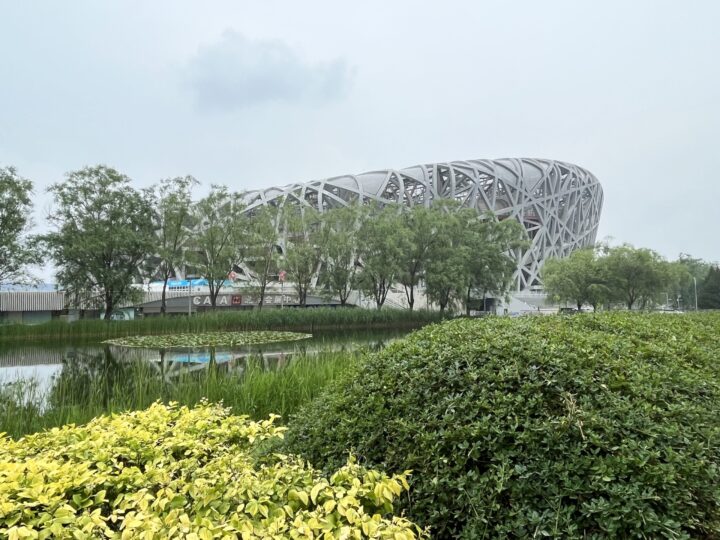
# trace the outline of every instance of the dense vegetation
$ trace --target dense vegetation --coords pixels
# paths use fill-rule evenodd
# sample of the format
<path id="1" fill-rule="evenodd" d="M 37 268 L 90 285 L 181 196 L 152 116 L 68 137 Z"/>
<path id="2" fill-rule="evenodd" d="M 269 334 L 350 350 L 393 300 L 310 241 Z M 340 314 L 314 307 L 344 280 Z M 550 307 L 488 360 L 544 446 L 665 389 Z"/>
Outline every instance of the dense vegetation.
<path id="1" fill-rule="evenodd" d="M 70 307 L 104 309 L 106 321 L 118 306 L 136 301 L 139 291 L 134 285 L 146 280 L 163 282 L 160 312 L 165 313 L 167 283 L 172 276 L 196 274 L 207 280 L 210 304 L 215 309 L 219 292 L 227 281 L 242 276 L 241 286 L 258 297 L 258 308 L 262 309 L 268 284 L 287 279 L 302 306 L 311 290 L 337 298 L 344 306 L 352 289 L 364 291 L 381 309 L 393 284 L 400 283 L 404 289 L 410 311 L 415 306 L 415 289 L 421 281 L 427 283 L 428 297 L 443 309 L 450 303 L 468 304 L 471 294 L 504 294 L 514 270 L 518 251 L 526 244 L 527 234 L 516 220 L 501 221 L 452 201 L 441 201 L 429 209 L 421 205 L 353 205 L 326 209 L 321 213 L 310 207 L 290 204 L 246 209 L 242 194 L 215 184 L 201 200 L 193 201 L 192 190 L 198 183 L 192 176 L 165 179 L 151 189 L 135 190 L 129 177 L 110 167 L 100 165 L 73 171 L 49 188 L 55 204 L 48 218 L 52 230 L 34 239 L 25 238 L 32 183 L 17 176 L 15 169 L 0 169 L 0 184 L 18 187 L 0 200 L 0 224 L 5 225 L 4 209 L 9 208 L 15 224 L 0 235 L 0 274 L 0 283 L 28 281 L 24 269 L 39 253 L 38 244 L 56 265 L 58 284 L 70 294 Z"/>
<path id="2" fill-rule="evenodd" d="M 42 390 L 32 381 L 23 381 L 0 386 L 0 432 L 16 437 L 67 424 L 82 424 L 97 416 L 109 413 L 144 409 L 157 400 L 193 406 L 205 399 L 230 406 L 236 414 L 246 414 L 257 421 L 274 413 L 286 418 L 320 394 L 327 384 L 338 377 L 353 365 L 361 353 L 327 352 L 305 356 L 297 354 L 268 369 L 260 359 L 251 359 L 241 366 L 228 370 L 225 364 L 194 371 L 187 370 L 185 366 L 155 364 L 141 359 L 119 357 L 119 351 L 112 352 L 100 350 L 79 351 L 67 358 L 60 374 L 55 377 L 49 390 Z"/>
<path id="3" fill-rule="evenodd" d="M 233 331 L 270 330 L 308 332 L 312 333 L 318 330 L 341 330 L 375 328 L 412 328 L 440 320 L 443 314 L 426 310 L 411 312 L 387 309 L 381 311 L 350 308 L 315 308 L 311 309 L 278 309 L 259 311 L 208 312 L 191 317 L 162 317 L 125 321 L 80 320 L 75 322 L 54 321 L 39 325 L 0 325 L 0 341 L 63 340 L 98 340 L 137 335 L 154 335 L 180 333 L 197 333 L 213 331 Z"/>
<path id="4" fill-rule="evenodd" d="M 578 250 L 566 257 L 547 260 L 543 269 L 543 288 L 551 300 L 575 304 L 579 310 L 585 303 L 596 309 L 601 306 L 621 305 L 629 309 L 636 307 L 643 309 L 662 305 L 666 308 L 687 309 L 720 309 L 720 269 L 704 261 L 683 254 L 675 261 L 668 261 L 652 250 L 644 248 L 636 248 L 628 244 L 612 247 L 602 243 L 594 247 Z"/>
<path id="5" fill-rule="evenodd" d="M 281 437 L 285 428 L 275 426 L 272 418 L 257 423 L 240 416 L 231 416 L 228 409 L 204 404 L 192 409 L 156 404 L 144 411 L 97 418 L 84 427 L 68 426 L 15 441 L 0 438 L 0 535 L 12 540 L 23 538 L 193 538 L 201 540 L 224 538 L 262 539 L 269 538 L 387 538 L 409 540 L 422 535 L 417 527 L 401 517 L 390 516 L 394 502 L 407 488 L 406 473 L 392 476 L 366 469 L 351 460 L 326 479 L 299 458 L 276 454 L 258 457 L 261 445 Z"/>
<path id="6" fill-rule="evenodd" d="M 430 525 L 436 538 L 556 537 L 575 538 L 720 537 L 720 313 L 689 315 L 645 315 L 626 313 L 511 319 L 457 320 L 427 327 L 390 346 L 335 383 L 290 423 L 287 450 L 300 453 L 315 465 L 331 469 L 343 464 L 349 448 L 368 464 L 390 471 L 413 470 L 412 497 L 401 502 L 411 518 L 422 525 Z"/>

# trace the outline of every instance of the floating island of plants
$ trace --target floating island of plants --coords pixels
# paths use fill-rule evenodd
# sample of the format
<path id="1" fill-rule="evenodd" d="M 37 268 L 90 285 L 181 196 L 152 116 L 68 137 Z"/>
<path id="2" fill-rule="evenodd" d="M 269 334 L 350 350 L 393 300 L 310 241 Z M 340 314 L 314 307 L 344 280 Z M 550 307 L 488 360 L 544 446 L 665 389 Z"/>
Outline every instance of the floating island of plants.
<path id="1" fill-rule="evenodd" d="M 312 337 L 312 334 L 276 331 L 248 331 L 244 332 L 210 332 L 206 333 L 133 336 L 112 339 L 102 342 L 108 344 L 126 347 L 165 349 L 176 348 L 195 348 L 236 347 L 303 340 Z"/>

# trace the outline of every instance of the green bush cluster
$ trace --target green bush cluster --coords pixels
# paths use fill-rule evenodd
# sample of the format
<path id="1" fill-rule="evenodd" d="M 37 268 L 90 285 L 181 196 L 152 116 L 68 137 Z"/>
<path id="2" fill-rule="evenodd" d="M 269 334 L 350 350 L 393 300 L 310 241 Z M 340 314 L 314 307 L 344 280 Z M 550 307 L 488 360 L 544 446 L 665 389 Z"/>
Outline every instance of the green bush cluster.
<path id="1" fill-rule="evenodd" d="M 720 538 L 720 313 L 675 316 L 635 314 L 624 312 L 570 317 L 494 318 L 479 320 L 457 320 L 427 327 L 366 360 L 354 372 L 335 382 L 291 422 L 285 445 L 320 467 L 334 468 L 342 464 L 349 448 L 369 465 L 392 471 L 413 470 L 412 497 L 402 500 L 410 518 L 430 529 L 435 538 L 561 537 L 568 538 Z"/>
<path id="2" fill-rule="evenodd" d="M 407 488 L 407 473 L 391 476 L 364 468 L 351 460 L 326 479 L 299 458 L 261 452 L 263 446 L 282 436 L 284 429 L 273 424 L 274 418 L 255 423 L 215 405 L 203 404 L 192 409 L 155 404 L 147 410 L 96 419 L 83 427 L 66 426 L 18 440 L 0 439 L 0 537 L 13 540 L 23 538 L 183 538 L 201 540 L 220 538 L 265 539 L 350 539 L 373 538 L 408 540 L 424 536 L 423 532 L 404 518 L 392 516 L 393 503 Z"/>

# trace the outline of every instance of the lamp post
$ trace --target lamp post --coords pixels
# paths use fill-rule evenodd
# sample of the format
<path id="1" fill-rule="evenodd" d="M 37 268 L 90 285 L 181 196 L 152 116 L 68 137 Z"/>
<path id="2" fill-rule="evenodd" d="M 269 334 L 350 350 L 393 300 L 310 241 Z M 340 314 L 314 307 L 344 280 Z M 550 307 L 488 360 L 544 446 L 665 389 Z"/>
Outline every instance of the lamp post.
<path id="1" fill-rule="evenodd" d="M 695 309 L 697 312 L 698 308 L 697 291 L 697 280 L 695 276 L 693 276 L 694 284 L 695 305 Z"/>
<path id="2" fill-rule="evenodd" d="M 192 311 L 191 313 L 192 303 L 192 280 L 197 276 L 191 275 L 187 275 L 186 278 L 188 281 L 188 288 L 189 286 L 188 293 L 189 291 L 188 298 L 188 315 L 190 318 Z"/>

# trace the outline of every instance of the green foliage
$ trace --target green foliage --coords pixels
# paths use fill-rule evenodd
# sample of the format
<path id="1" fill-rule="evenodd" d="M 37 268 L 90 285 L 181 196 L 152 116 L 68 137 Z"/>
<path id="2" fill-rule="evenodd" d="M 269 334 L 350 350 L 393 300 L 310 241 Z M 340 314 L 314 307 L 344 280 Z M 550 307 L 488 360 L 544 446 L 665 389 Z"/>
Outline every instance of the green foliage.
<path id="1" fill-rule="evenodd" d="M 402 502 L 410 517 L 440 538 L 560 537 L 565 538 L 714 538 L 720 536 L 720 320 L 720 313 L 674 316 L 617 312 L 567 317 L 496 318 L 454 321 L 430 326 L 370 357 L 353 373 L 341 378 L 291 422 L 286 447 L 329 469 L 343 464 L 348 447 L 370 465 L 392 471 L 413 470 L 412 497 Z"/>
<path id="2" fill-rule="evenodd" d="M 59 270 L 57 276 L 59 283 L 78 297 L 80 304 L 97 303 L 105 306 L 105 317 L 107 321 L 118 303 L 132 298 L 134 290 L 131 285 L 138 277 L 138 267 L 152 249 L 155 241 L 152 207 L 147 193 L 135 191 L 128 177 L 109 167 L 101 165 L 69 173 L 65 181 L 53 185 L 48 190 L 54 197 L 55 207 L 48 220 L 57 229 L 43 237 Z"/>
<path id="3" fill-rule="evenodd" d="M 503 295 L 507 292 L 513 272 L 517 269 L 517 250 L 527 245 L 527 236 L 521 225 L 513 220 L 498 221 L 492 216 L 480 216 L 475 209 L 463 208 L 449 203 L 438 208 L 447 212 L 442 223 L 442 240 L 433 245 L 425 276 L 427 295 L 433 302 L 437 303 L 442 311 L 456 303 L 464 304 L 467 311 L 474 294 L 483 297 L 487 294 Z"/>
<path id="4" fill-rule="evenodd" d="M 355 205 L 346 207 L 341 207 L 329 210 L 324 213 L 320 241 L 323 248 L 323 268 L 319 275 L 319 284 L 330 296 L 336 295 L 344 307 L 356 282 L 357 266 L 357 257 L 356 234 L 359 225 L 358 221 L 361 214 L 360 208 Z"/>
<path id="5" fill-rule="evenodd" d="M 585 303 L 592 305 L 594 309 L 610 297 L 610 290 L 607 284 L 607 278 L 604 267 L 593 248 L 588 248 L 572 252 L 567 258 L 547 260 L 543 268 L 543 283 L 545 292 L 555 301 L 574 303 L 579 311 Z"/>
<path id="6" fill-rule="evenodd" d="M 154 196 L 156 200 L 154 216 L 157 238 L 155 249 L 155 256 L 151 256 L 148 264 L 154 266 L 149 269 L 150 275 L 163 281 L 163 285 L 160 311 L 164 315 L 166 308 L 166 294 L 167 282 L 170 277 L 176 275 L 178 271 L 185 262 L 188 241 L 191 237 L 192 213 L 191 189 L 199 183 L 191 176 L 164 179 L 154 189 Z"/>
<path id="7" fill-rule="evenodd" d="M 438 247 L 447 241 L 447 223 L 449 218 L 448 212 L 457 211 L 459 205 L 450 203 L 445 205 L 437 204 L 430 208 L 419 205 L 411 207 L 402 213 L 401 230 L 405 236 L 405 240 L 401 245 L 402 249 L 398 263 L 399 271 L 398 281 L 403 285 L 410 310 L 412 310 L 415 302 L 414 292 L 421 279 L 425 278 L 428 264 L 432 261 Z"/>
<path id="8" fill-rule="evenodd" d="M 652 301 L 659 293 L 664 292 L 673 282 L 673 275 L 671 267 L 658 253 L 646 248 L 635 248 L 627 243 L 621 246 L 605 248 L 601 263 L 607 278 L 607 284 L 614 299 L 625 303 L 628 309 L 632 309 L 639 300 L 643 308 Z"/>
<path id="9" fill-rule="evenodd" d="M 262 309 L 264 304 L 265 292 L 268 284 L 275 279 L 279 272 L 280 250 L 278 249 L 279 235 L 278 231 L 280 212 L 275 206 L 265 206 L 254 209 L 249 217 L 247 234 L 242 243 L 242 249 L 245 255 L 246 263 L 253 273 L 258 285 L 258 308 Z"/>
<path id="10" fill-rule="evenodd" d="M 243 204 L 239 194 L 229 192 L 226 187 L 213 185 L 209 194 L 194 205 L 192 219 L 195 224 L 187 260 L 207 280 L 212 307 L 215 308 L 218 294 L 221 287 L 236 264 L 240 262 L 240 244 L 247 230 L 246 217 L 242 216 Z"/>
<path id="11" fill-rule="evenodd" d="M 392 285 L 397 279 L 400 272 L 399 261 L 404 249 L 404 243 L 408 241 L 402 230 L 401 208 L 394 205 L 381 206 L 377 205 L 362 207 L 362 215 L 357 236 L 358 253 L 361 263 L 362 269 L 357 283 L 361 290 L 374 299 L 378 310 L 382 308 Z"/>
<path id="12" fill-rule="evenodd" d="M 696 283 L 699 294 L 703 281 L 707 276 L 712 265 L 704 260 L 692 257 L 689 254 L 681 253 L 678 259 L 674 264 L 685 269 L 685 278 L 676 282 L 672 300 L 676 300 L 678 308 L 687 310 L 691 310 L 695 309 Z"/>
<path id="13" fill-rule="evenodd" d="M 317 274 L 323 255 L 323 247 L 320 242 L 320 230 L 322 226 L 321 215 L 315 210 L 311 208 L 298 208 L 292 207 L 286 209 L 283 219 L 285 238 L 284 262 L 288 273 L 288 277 L 293 283 L 299 298 L 299 304 L 305 306 L 307 295 Z"/>
<path id="14" fill-rule="evenodd" d="M 443 319 L 441 313 L 421 310 L 412 313 L 402 310 L 389 309 L 380 311 L 355 308 L 314 308 L 310 309 L 274 309 L 261 311 L 249 310 L 202 313 L 194 316 L 152 317 L 127 321 L 80 320 L 75 322 L 55 321 L 37 325 L 0 325 L 0 342 L 54 340 L 100 340 L 126 336 L 205 332 L 212 331 L 284 330 L 312 333 L 317 330 L 339 330 L 373 328 L 412 328 Z"/>
<path id="15" fill-rule="evenodd" d="M 32 206 L 32 182 L 19 176 L 13 167 L 0 168 L 0 284 L 7 283 L 19 283 L 28 279 L 25 269 L 26 265 L 36 261 L 37 252 L 25 236 L 31 224 L 30 218 Z"/>
<path id="16" fill-rule="evenodd" d="M 352 459 L 326 479 L 299 458 L 277 454 L 258 456 L 263 445 L 282 437 L 284 429 L 274 425 L 275 417 L 259 422 L 248 421 L 246 417 L 230 415 L 229 409 L 203 404 L 192 409 L 154 404 L 148 410 L 95 419 L 84 427 L 69 426 L 17 440 L 3 439 L 0 445 L 0 532 L 6 538 L 159 538 L 180 537 L 207 540 L 215 538 L 263 539 L 268 538 L 390 538 L 408 540 L 422 535 L 421 531 L 406 519 L 389 515 L 397 498 L 407 489 L 407 473 L 390 476 L 359 466 Z"/>
<path id="17" fill-rule="evenodd" d="M 360 353 L 342 352 L 326 352 L 305 355 L 300 350 L 269 366 L 261 358 L 252 358 L 245 362 L 234 362 L 230 370 L 223 364 L 198 370 L 167 362 L 147 362 L 134 355 L 116 350 L 78 350 L 66 359 L 61 371 L 47 391 L 42 391 L 32 380 L 0 385 L 0 431 L 17 437 L 70 423 L 81 424 L 101 414 L 146 408 L 158 399 L 166 403 L 173 401 L 192 407 L 204 399 L 214 402 L 222 402 L 238 414 L 246 414 L 257 421 L 274 412 L 286 417 L 320 394 L 324 387 L 351 367 Z"/>
<path id="18" fill-rule="evenodd" d="M 254 332 L 218 332 L 194 334 L 174 334 L 158 336 L 131 336 L 103 341 L 105 343 L 125 347 L 156 348 L 164 349 L 169 348 L 223 347 L 234 347 L 267 343 L 295 341 L 312 337 L 311 334 L 271 331 L 256 331 Z"/>
<path id="19" fill-rule="evenodd" d="M 698 296 L 698 308 L 703 309 L 720 309 L 720 267 L 716 266 L 709 269 L 706 277 L 699 286 L 700 290 Z"/>

